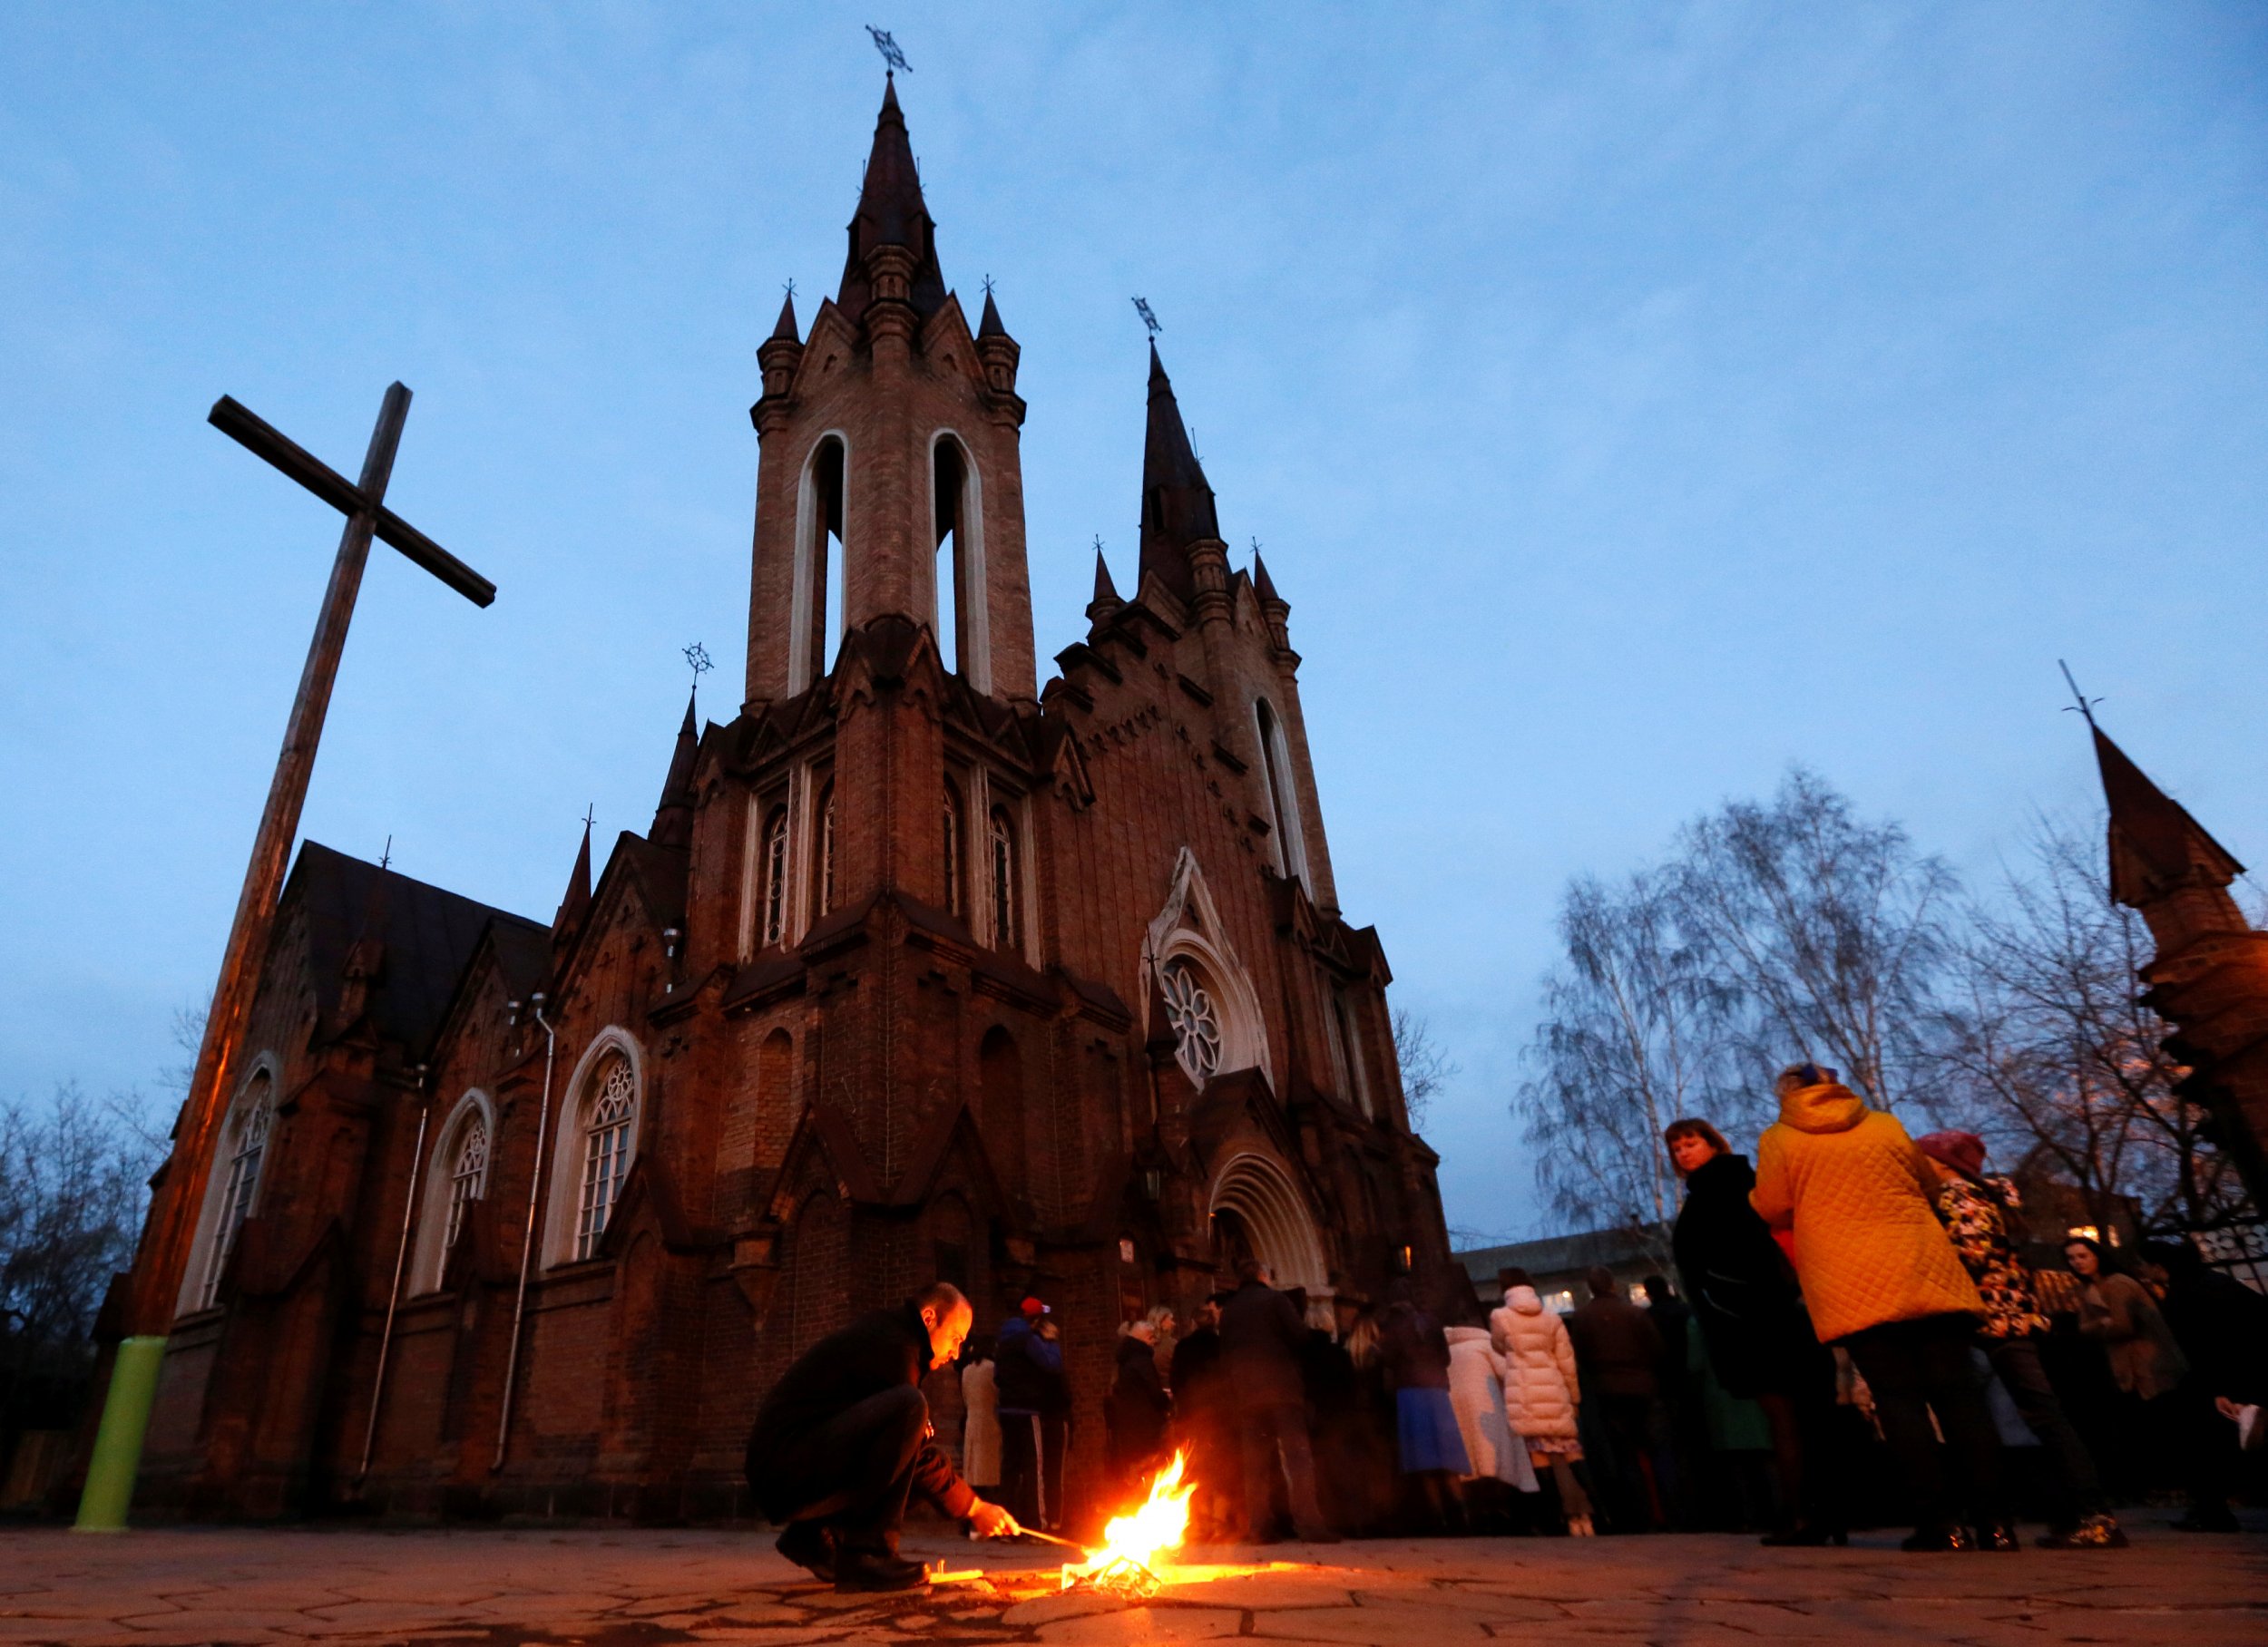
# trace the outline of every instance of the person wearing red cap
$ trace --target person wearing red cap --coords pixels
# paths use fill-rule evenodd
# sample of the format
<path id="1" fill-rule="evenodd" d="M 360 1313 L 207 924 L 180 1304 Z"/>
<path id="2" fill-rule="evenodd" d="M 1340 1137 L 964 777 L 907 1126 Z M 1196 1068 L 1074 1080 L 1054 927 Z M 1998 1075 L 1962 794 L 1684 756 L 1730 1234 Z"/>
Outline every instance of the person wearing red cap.
<path id="1" fill-rule="evenodd" d="M 1002 1435 L 1002 1476 L 1006 1503 L 1021 1521 L 1037 1529 L 1061 1525 L 1062 1464 L 1068 1436 L 1062 1353 L 1048 1305 L 1037 1296 L 1027 1296 L 997 1334 L 995 1351 L 997 1408 Z"/>
<path id="2" fill-rule="evenodd" d="M 1975 1133 L 1944 1130 L 1915 1140 L 1938 1184 L 1936 1211 L 1986 1307 L 1978 1329 L 1980 1345 L 2028 1428 L 2038 1437 L 2057 1476 L 2059 1503 L 2048 1534 L 2038 1542 L 2048 1548 L 2116 1548 L 2128 1544 L 2110 1507 L 2094 1461 L 2041 1365 L 2038 1341 L 2051 1325 L 2038 1305 L 2032 1273 L 2019 1252 L 2009 1222 L 2021 1203 L 2014 1184 L 2004 1176 L 1984 1174 L 1987 1147 Z"/>

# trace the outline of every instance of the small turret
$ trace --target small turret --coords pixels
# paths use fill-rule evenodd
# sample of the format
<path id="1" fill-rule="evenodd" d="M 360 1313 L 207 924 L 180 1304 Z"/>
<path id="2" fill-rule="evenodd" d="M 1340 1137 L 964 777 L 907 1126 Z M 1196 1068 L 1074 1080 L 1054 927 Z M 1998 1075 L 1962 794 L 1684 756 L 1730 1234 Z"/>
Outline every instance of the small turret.
<path id="1" fill-rule="evenodd" d="M 1123 603 L 1111 579 L 1102 550 L 1097 543 L 1093 595 L 1085 611 L 1091 626 L 1099 626 L 1121 609 Z"/>
<path id="2" fill-rule="evenodd" d="M 678 736 L 667 778 L 648 837 L 653 845 L 683 848 L 690 845 L 695 806 L 694 773 L 699 746 L 694 702 L 690 698 Z"/>
<path id="3" fill-rule="evenodd" d="M 1021 351 L 1020 345 L 1005 332 L 988 278 L 977 339 L 977 351 L 984 365 L 987 385 L 994 395 L 1012 401 L 1018 422 L 1022 421 L 1022 403 L 1015 395 Z"/>

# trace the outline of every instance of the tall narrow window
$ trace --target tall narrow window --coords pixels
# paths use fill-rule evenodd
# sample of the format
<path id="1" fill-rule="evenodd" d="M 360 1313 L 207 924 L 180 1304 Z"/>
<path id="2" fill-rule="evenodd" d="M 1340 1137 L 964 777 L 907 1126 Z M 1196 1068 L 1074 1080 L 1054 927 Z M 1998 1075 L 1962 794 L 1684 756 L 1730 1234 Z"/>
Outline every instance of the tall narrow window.
<path id="1" fill-rule="evenodd" d="M 943 885 L 945 907 L 950 913 L 958 916 L 963 914 L 963 850 L 961 799 L 957 788 L 949 779 L 943 786 L 942 826 L 943 848 Z"/>
<path id="2" fill-rule="evenodd" d="M 576 1261 L 591 1258 L 596 1252 L 629 1167 L 636 1109 L 635 1078 L 628 1059 L 616 1054 L 599 1073 L 584 1117 L 582 1165 L 573 1253 Z"/>
<path id="3" fill-rule="evenodd" d="M 774 809 L 765 825 L 762 942 L 767 947 L 783 942 L 786 931 L 788 862 L 788 814 L 785 806 Z"/>
<path id="4" fill-rule="evenodd" d="M 1347 1095 L 1366 1117 L 1374 1113 L 1364 1061 L 1362 1044 L 1343 989 L 1334 986 L 1331 992 L 1332 1025 L 1340 1050 L 1348 1088 Z"/>
<path id="5" fill-rule="evenodd" d="M 468 1204 L 484 1196 L 488 1154 L 488 1131 L 484 1118 L 476 1113 L 469 1118 L 460 1134 L 451 1168 L 449 1198 L 443 1239 L 444 1251 L 454 1248 L 461 1233 Z"/>
<path id="6" fill-rule="evenodd" d="M 817 443 L 807 465 L 800 492 L 790 619 L 789 691 L 804 691 L 830 664 L 832 640 L 843 629 L 843 576 L 846 455 L 841 439 L 831 435 Z"/>
<path id="7" fill-rule="evenodd" d="M 228 1137 L 229 1160 L 196 1308 L 210 1308 L 216 1301 L 222 1274 L 243 1224 L 255 1204 L 266 1145 L 272 1123 L 272 1078 L 264 1069 L 256 1075 L 240 1103 Z"/>
<path id="8" fill-rule="evenodd" d="M 836 814 L 834 790 L 831 782 L 824 792 L 820 806 L 819 847 L 816 868 L 818 912 L 823 915 L 834 908 L 836 897 Z"/>
<path id="9" fill-rule="evenodd" d="M 1281 873 L 1286 878 L 1306 881 L 1305 850 L 1296 795 L 1292 786 L 1288 746 L 1278 718 L 1266 699 L 1255 699 L 1255 713 Z"/>
<path id="10" fill-rule="evenodd" d="M 963 533 L 961 528 L 964 467 L 958 443 L 951 438 L 939 438 L 934 446 L 933 479 L 935 548 L 934 561 L 934 604 L 933 628 L 941 658 L 949 670 L 967 673 L 966 640 L 963 619 L 965 593 Z"/>
<path id="11" fill-rule="evenodd" d="M 1021 947 L 1017 891 L 1017 857 L 1013 824 L 1005 808 L 994 807 L 990 818 L 990 858 L 992 910 L 994 948 L 1012 950 Z"/>

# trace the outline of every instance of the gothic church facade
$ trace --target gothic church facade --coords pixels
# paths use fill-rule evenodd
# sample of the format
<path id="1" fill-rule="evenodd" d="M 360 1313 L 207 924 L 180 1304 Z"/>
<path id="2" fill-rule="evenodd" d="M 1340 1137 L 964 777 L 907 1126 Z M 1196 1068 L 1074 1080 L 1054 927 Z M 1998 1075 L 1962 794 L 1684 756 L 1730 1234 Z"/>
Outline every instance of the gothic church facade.
<path id="1" fill-rule="evenodd" d="M 1249 1252 L 1310 1295 L 1454 1285 L 1432 1153 L 1407 1123 L 1376 933 L 1342 916 L 1303 719 L 1286 606 L 1260 563 L 1232 570 L 1210 490 L 1152 349 L 1137 573 L 1122 599 L 1100 560 L 1085 632 L 1039 681 L 1026 571 L 1016 345 L 988 293 L 974 328 L 944 278 L 894 87 L 884 100 L 839 291 L 800 333 L 791 298 L 760 352 L 759 463 L 743 707 L 728 725 L 684 722 L 650 829 L 620 836 L 593 882 L 590 837 L 548 928 L 308 843 L 288 885 L 238 1086 L 211 1160 L 170 1160 L 156 1192 L 201 1207 L 144 1456 L 141 1506 L 192 1514 L 292 1515 L 351 1503 L 402 1513 L 717 1516 L 742 1511 L 741 1447 L 763 1390 L 817 1336 L 940 1275 L 965 1288 L 987 1331 L 1028 1291 L 1057 1306 L 1078 1401 L 1073 1483 L 1100 1481 L 1101 1401 L 1119 1322 L 1159 1301 L 1188 1311 Z M 932 1379 L 950 1439 L 954 1390 Z"/>

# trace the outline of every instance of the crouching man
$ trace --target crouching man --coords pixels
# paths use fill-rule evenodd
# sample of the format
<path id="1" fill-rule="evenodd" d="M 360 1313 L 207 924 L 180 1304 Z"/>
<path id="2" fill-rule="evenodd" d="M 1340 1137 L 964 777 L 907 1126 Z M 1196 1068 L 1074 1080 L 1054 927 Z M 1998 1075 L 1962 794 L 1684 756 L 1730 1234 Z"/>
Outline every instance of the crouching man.
<path id="1" fill-rule="evenodd" d="M 871 1312 L 810 1348 L 780 1379 L 760 1408 L 747 1450 L 746 1471 L 756 1501 L 769 1519 L 787 1525 L 777 1545 L 781 1554 L 844 1591 L 890 1591 L 914 1587 L 924 1582 L 921 1564 L 898 1557 L 898 1537 L 910 1492 L 916 1492 L 985 1536 L 1010 1536 L 1022 1530 L 1008 1510 L 979 1498 L 936 1445 L 920 1381 L 924 1372 L 953 1362 L 973 1323 L 973 1309 L 956 1287 L 939 1282 L 897 1310 Z"/>

